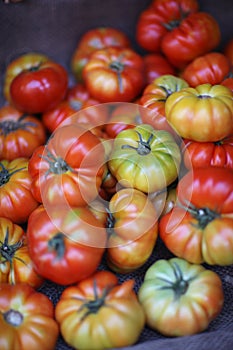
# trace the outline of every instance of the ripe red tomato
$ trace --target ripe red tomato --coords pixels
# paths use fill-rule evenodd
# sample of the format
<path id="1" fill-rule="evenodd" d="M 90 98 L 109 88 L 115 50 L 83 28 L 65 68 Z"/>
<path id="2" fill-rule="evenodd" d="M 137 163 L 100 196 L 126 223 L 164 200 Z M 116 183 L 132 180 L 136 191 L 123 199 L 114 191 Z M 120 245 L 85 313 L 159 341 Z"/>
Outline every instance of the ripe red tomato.
<path id="1" fill-rule="evenodd" d="M 59 64 L 50 60 L 50 61 L 43 62 L 36 65 L 32 64 L 30 68 L 24 70 L 13 79 L 10 86 L 10 92 L 12 103 L 22 112 L 35 114 L 44 112 L 55 107 L 65 96 L 68 85 L 68 75 L 65 69 Z"/>
<path id="2" fill-rule="evenodd" d="M 41 205 L 29 216 L 27 230 L 29 253 L 34 264 L 36 271 L 45 278 L 62 285 L 68 285 L 79 281 L 89 276 L 96 271 L 105 250 L 107 237 L 106 230 L 100 220 L 97 219 L 88 207 L 75 207 L 66 209 L 63 207 L 55 206 L 48 211 L 45 207 Z"/>
<path id="3" fill-rule="evenodd" d="M 171 31 L 176 27 L 180 20 L 192 13 L 197 12 L 199 6 L 197 0 L 183 0 L 179 1 L 169 0 L 153 0 L 149 6 L 140 14 L 136 26 L 136 39 L 140 46 L 146 50 L 152 52 L 156 52 L 160 53 L 161 49 L 161 44 L 163 39 L 169 31 Z"/>
<path id="4" fill-rule="evenodd" d="M 168 260 L 160 259 L 153 263 L 146 272 L 144 280 L 138 292 L 138 296 L 146 314 L 146 323 L 151 328 L 167 337 L 187 336 L 202 332 L 207 329 L 210 323 L 219 315 L 223 308 L 224 302 L 224 291 L 221 279 L 217 273 L 197 264 L 191 264 L 183 259 L 177 258 L 172 258 Z"/>
<path id="5" fill-rule="evenodd" d="M 184 163 L 187 169 L 191 169 L 193 168 L 210 166 L 219 167 L 224 167 L 228 168 L 233 169 L 233 134 L 223 139 L 216 142 L 200 142 L 188 140 L 184 140 L 184 144 L 185 146 L 183 152 L 183 157 Z"/>
<path id="6" fill-rule="evenodd" d="M 214 49 L 219 45 L 221 38 L 221 34 L 219 25 L 215 18 L 208 13 L 204 12 L 197 12 L 191 14 L 182 20 L 178 26 L 167 34 L 164 38 L 161 45 L 161 49 L 163 53 L 171 63 L 171 64 L 180 69 L 183 68 L 197 57 L 206 53 Z"/>
<path id="7" fill-rule="evenodd" d="M 21 226 L 15 224 L 10 220 L 6 218 L 0 217 L 0 284 L 5 283 L 15 284 L 18 283 L 27 283 L 32 287 L 37 288 L 43 284 L 43 278 L 39 276 L 36 272 L 32 261 L 29 254 L 27 241 L 27 237 L 24 231 Z"/>
<path id="8" fill-rule="evenodd" d="M 217 265 L 224 266 L 233 264 L 233 180 L 233 170 L 228 168 L 207 166 L 202 168 L 195 168 L 187 172 L 179 182 L 177 188 L 177 203 L 172 210 L 161 218 L 159 224 L 159 230 L 160 236 L 167 247 L 173 254 L 190 262 L 199 264 L 205 262 L 210 265 Z"/>
<path id="9" fill-rule="evenodd" d="M 141 92 L 145 82 L 144 73 L 144 63 L 142 57 L 132 49 L 126 48 L 109 47 L 93 52 L 88 62 L 83 69 L 83 78 L 88 90 L 93 97 L 101 102 L 130 102 L 136 98 Z"/>
<path id="10" fill-rule="evenodd" d="M 169 96 L 175 92 L 179 91 L 186 87 L 188 87 L 188 83 L 184 79 L 171 75 L 164 75 L 157 78 L 151 83 L 146 86 L 143 92 L 139 101 L 142 107 L 141 112 L 141 117 L 143 122 L 149 124 L 155 128 L 155 129 L 168 131 L 175 137 L 177 141 L 180 141 L 178 135 L 169 123 L 168 123 L 165 112 L 165 108 L 166 102 Z"/>
<path id="11" fill-rule="evenodd" d="M 49 57 L 41 53 L 35 52 L 28 52 L 30 53 L 23 54 L 18 57 L 10 62 L 7 67 L 5 73 L 3 86 L 3 90 L 4 96 L 8 102 L 12 103 L 11 99 L 10 92 L 10 86 L 14 78 L 19 74 L 25 70 L 31 69 L 33 66 L 37 67 L 38 65 L 43 63 L 49 61 Z"/>
<path id="12" fill-rule="evenodd" d="M 29 158 L 37 147 L 45 143 L 46 138 L 46 134 L 45 129 L 40 119 L 32 115 L 23 114 L 11 105 L 6 105 L 0 108 L 0 160 L 5 159 L 10 161 L 16 158 L 23 157 Z"/>
<path id="13" fill-rule="evenodd" d="M 75 49 L 71 59 L 71 69 L 78 82 L 83 82 L 83 78 L 82 73 L 84 67 L 87 63 L 91 54 L 96 50 L 102 49 L 106 47 L 130 47 L 131 45 L 129 38 L 127 37 L 125 33 L 118 29 L 110 27 L 99 27 L 88 30 L 81 37 Z"/>
<path id="14" fill-rule="evenodd" d="M 50 206 L 62 204 L 70 206 L 84 205 L 92 200 L 98 195 L 98 191 L 101 184 L 104 170 L 103 166 L 105 162 L 105 149 L 100 139 L 87 129 L 76 124 L 71 124 L 57 128 L 46 144 L 36 149 L 29 161 L 29 172 L 32 178 L 32 184 L 31 191 L 37 201 L 45 205 Z"/>
<path id="15" fill-rule="evenodd" d="M 213 85 L 219 84 L 227 77 L 231 70 L 231 65 L 230 61 L 224 54 L 217 52 L 211 52 L 204 55 L 200 56 L 195 59 L 189 64 L 186 66 L 182 73 L 182 78 L 187 81 L 190 86 L 195 87 L 200 84 L 209 83 Z"/>
<path id="16" fill-rule="evenodd" d="M 145 74 L 146 80 L 145 84 L 147 85 L 148 84 L 153 83 L 154 80 L 160 76 L 165 75 L 173 75 L 177 74 L 175 69 L 170 63 L 162 54 L 158 53 L 150 53 L 152 54 L 147 54 L 143 57 L 145 66 Z"/>
<path id="17" fill-rule="evenodd" d="M 167 120 L 174 128 L 181 137 L 195 141 L 202 142 L 215 142 L 220 140 L 233 133 L 233 101 L 231 89 L 221 85 L 212 85 L 207 83 L 199 85 L 195 88 L 189 87 L 183 89 L 175 92 L 168 97 L 165 104 L 165 111 Z"/>
<path id="18" fill-rule="evenodd" d="M 4 283 L 0 285 L 0 338 L 1 350 L 10 350 L 14 349 L 27 350 L 27 349 L 34 350 L 51 350 L 55 349 L 59 334 L 59 328 L 57 323 L 54 319 L 54 306 L 48 296 L 37 291 L 26 283 L 22 284 L 10 285 Z"/>
<path id="19" fill-rule="evenodd" d="M 31 189 L 32 183 L 32 179 L 29 173 L 28 168 L 28 162 L 29 162 L 27 158 L 17 158 L 12 161 L 2 160 L 0 163 L 0 217 L 5 217 L 10 219 L 15 223 L 25 223 L 27 220 L 30 214 L 38 205 L 37 201 L 32 194 Z"/>

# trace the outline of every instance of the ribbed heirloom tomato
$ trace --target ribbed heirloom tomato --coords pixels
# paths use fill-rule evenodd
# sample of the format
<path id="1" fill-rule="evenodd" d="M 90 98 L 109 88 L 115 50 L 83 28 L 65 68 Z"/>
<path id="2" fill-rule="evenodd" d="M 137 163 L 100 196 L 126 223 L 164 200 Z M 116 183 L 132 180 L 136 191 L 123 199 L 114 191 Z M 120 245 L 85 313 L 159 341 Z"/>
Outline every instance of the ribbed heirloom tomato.
<path id="1" fill-rule="evenodd" d="M 30 157 L 35 149 L 46 141 L 46 137 L 45 128 L 40 120 L 36 117 L 32 115 L 24 114 L 19 111 L 11 105 L 6 105 L 0 108 L 0 159 L 4 159 L 10 161 L 16 158 L 23 157 Z"/>
<path id="2" fill-rule="evenodd" d="M 10 220 L 6 218 L 0 217 L 0 283 L 8 283 L 12 284 L 21 283 L 26 283 L 35 288 L 39 287 L 42 284 L 43 280 L 36 272 L 29 254 L 26 234 L 20 225 L 15 224 Z"/>
<path id="3" fill-rule="evenodd" d="M 207 166 L 203 168 L 195 168 L 188 172 L 180 180 L 177 187 L 177 200 L 176 204 L 172 210 L 161 218 L 159 222 L 159 234 L 166 246 L 173 254 L 190 262 L 195 263 L 201 263 L 205 262 L 211 265 L 217 265 L 224 266 L 233 264 L 233 180 L 233 171 L 228 168 Z"/>
<path id="4" fill-rule="evenodd" d="M 188 87 L 188 83 L 184 79 L 168 74 L 159 77 L 145 87 L 139 100 L 139 102 L 144 108 L 141 109 L 141 117 L 143 122 L 152 125 L 156 129 L 165 130 L 171 133 L 178 140 L 177 134 L 170 124 L 168 123 L 165 112 L 165 105 L 168 97 L 173 93 L 179 91 L 184 88 Z"/>
<path id="5" fill-rule="evenodd" d="M 61 285 L 66 285 L 77 282 L 89 276 L 95 272 L 102 258 L 106 245 L 107 234 L 104 225 L 94 215 L 88 207 L 79 207 L 67 208 L 55 206 L 48 210 L 41 204 L 29 217 L 27 231 L 29 253 L 34 264 L 35 269 L 41 276 Z"/>
<path id="6" fill-rule="evenodd" d="M 1 350 L 42 350 L 54 350 L 59 334 L 59 328 L 56 321 L 54 319 L 54 308 L 50 299 L 44 294 L 38 292 L 26 283 L 20 283 L 13 285 L 2 283 L 0 286 L 0 346 Z"/>
<path id="7" fill-rule="evenodd" d="M 5 217 L 10 219 L 15 223 L 21 224 L 26 222 L 30 214 L 38 205 L 38 201 L 34 197 L 31 192 L 32 180 L 28 170 L 28 165 L 29 161 L 28 158 L 17 158 L 11 161 L 2 160 L 0 163 L 0 217 Z"/>
<path id="8" fill-rule="evenodd" d="M 223 139 L 215 142 L 200 142 L 189 140 L 184 140 L 183 159 L 185 165 L 187 169 L 199 167 L 211 166 L 218 167 L 225 167 L 233 169 L 233 135 L 229 135 Z"/>
<path id="9" fill-rule="evenodd" d="M 110 47 L 93 52 L 89 60 L 83 70 L 83 78 L 88 90 L 93 97 L 101 102 L 130 102 L 139 96 L 144 85 L 144 65 L 143 58 L 135 51 L 129 48 L 124 48 Z"/>
<path id="10" fill-rule="evenodd" d="M 107 262 L 110 268 L 114 271 L 122 273 L 133 271 L 140 267 L 149 259 L 156 244 L 158 233 L 158 220 L 159 214 L 148 197 L 142 192 L 135 189 L 128 188 L 117 191 L 110 200 L 106 226 L 107 231 L 109 236 L 108 240 L 107 257 Z"/>
<path id="11" fill-rule="evenodd" d="M 104 170 L 103 164 L 105 163 L 105 152 L 104 147 L 100 139 L 87 129 L 76 124 L 70 124 L 58 128 L 49 139 L 46 145 L 40 147 L 35 150 L 29 162 L 29 172 L 32 178 L 32 186 L 31 190 L 35 198 L 40 202 L 47 206 L 60 205 L 62 204 L 66 206 L 84 205 L 92 200 L 98 195 L 98 191 L 102 181 L 102 177 Z"/>
<path id="12" fill-rule="evenodd" d="M 83 280 L 77 284 L 66 288 L 63 292 L 55 308 L 55 317 L 59 324 L 62 335 L 66 342 L 75 349 L 85 350 L 88 349 L 105 349 L 119 347 L 130 346 L 137 342 L 145 324 L 145 314 L 141 306 L 133 289 L 134 284 L 134 280 L 129 280 L 119 285 L 116 275 L 108 271 L 99 271 L 88 278 Z"/>
<path id="13" fill-rule="evenodd" d="M 139 300 L 146 314 L 146 324 L 153 329 L 159 332 L 165 336 L 171 337 L 192 335 L 206 330 L 209 325 L 220 313 L 222 309 L 224 300 L 223 287 L 220 277 L 214 272 L 205 268 L 201 265 L 195 264 L 191 264 L 184 259 L 176 258 L 172 258 L 168 260 L 161 259 L 152 264 L 146 272 L 143 282 L 138 293 Z"/>
<path id="14" fill-rule="evenodd" d="M 213 85 L 219 84 L 227 77 L 231 70 L 231 64 L 229 59 L 223 54 L 219 52 L 211 52 L 204 55 L 200 56 L 193 60 L 190 64 L 186 66 L 182 73 L 182 77 L 191 87 L 195 87 L 200 84 L 209 83 Z"/>
<path id="15" fill-rule="evenodd" d="M 118 29 L 111 27 L 99 27 L 88 30 L 84 33 L 78 43 L 75 49 L 71 59 L 71 69 L 78 82 L 83 82 L 83 78 L 82 74 L 84 66 L 86 65 L 92 53 L 96 50 L 102 49 L 106 47 L 130 47 L 131 45 L 129 39 L 124 32 Z"/>
<path id="16" fill-rule="evenodd" d="M 184 88 L 182 90 L 175 92 L 168 97 L 165 104 L 165 111 L 167 120 L 181 137 L 195 141 L 206 142 L 213 142 L 218 141 L 230 135 L 233 131 L 233 92 L 228 88 L 221 85 L 212 85 L 207 83 L 199 85 L 194 88 L 190 87 Z"/>

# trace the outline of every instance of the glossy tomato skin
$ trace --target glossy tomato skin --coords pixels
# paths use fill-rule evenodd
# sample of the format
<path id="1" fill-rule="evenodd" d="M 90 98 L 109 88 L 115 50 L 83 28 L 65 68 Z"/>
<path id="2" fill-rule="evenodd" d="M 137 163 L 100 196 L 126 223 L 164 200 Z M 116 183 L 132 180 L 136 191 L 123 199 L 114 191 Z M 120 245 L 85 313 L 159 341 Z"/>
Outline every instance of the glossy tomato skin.
<path id="1" fill-rule="evenodd" d="M 64 290 L 55 308 L 55 315 L 60 327 L 61 332 L 63 337 L 68 344 L 77 349 L 105 349 L 119 347 L 130 346 L 137 342 L 145 324 L 145 315 L 141 306 L 133 289 L 134 283 L 132 279 L 119 284 L 118 280 L 114 274 L 108 271 L 98 271 L 88 278 L 83 280 L 74 286 L 68 287 Z"/>
<path id="2" fill-rule="evenodd" d="M 110 170 L 122 186 L 134 188 L 145 193 L 151 193 L 160 190 L 164 188 L 174 181 L 177 177 L 181 159 L 181 156 L 179 148 L 171 134 L 169 132 L 161 130 L 155 130 L 151 125 L 145 124 L 140 124 L 131 129 L 123 130 L 116 136 L 114 140 L 112 152 L 109 158 L 108 165 Z"/>
<path id="3" fill-rule="evenodd" d="M 175 69 L 170 63 L 162 54 L 158 53 L 150 53 L 152 54 L 147 54 L 143 57 L 145 66 L 145 70 L 146 80 L 145 84 L 151 84 L 157 78 L 163 75 L 176 75 L 176 71 Z"/>
<path id="4" fill-rule="evenodd" d="M 35 114 L 44 112 L 55 107 L 65 96 L 68 85 L 68 75 L 64 67 L 53 61 L 46 61 L 48 62 L 41 63 L 36 67 L 34 66 L 27 70 L 23 71 L 14 78 L 10 86 L 10 93 L 12 102 L 16 108 L 23 112 Z"/>
<path id="5" fill-rule="evenodd" d="M 172 30 L 178 21 L 192 13 L 195 13 L 199 8 L 197 0 L 183 0 L 179 1 L 169 0 L 155 0 L 140 14 L 136 26 L 136 39 L 139 45 L 146 50 L 150 52 L 155 52 L 159 53 L 161 50 L 161 44 L 163 39 L 170 30 Z"/>
<path id="6" fill-rule="evenodd" d="M 42 204 L 29 217 L 27 230 L 29 253 L 34 264 L 36 270 L 41 276 L 61 285 L 68 285 L 80 281 L 95 272 L 100 262 L 106 247 L 106 230 L 102 224 L 87 207 L 76 207 L 64 209 L 64 207 L 58 207 L 48 210 Z"/>
<path id="7" fill-rule="evenodd" d="M 98 196 L 98 190 L 101 184 L 104 169 L 103 165 L 105 162 L 105 149 L 100 139 L 91 132 L 83 127 L 74 124 L 70 124 L 56 129 L 56 130 L 50 138 L 45 146 L 41 146 L 35 150 L 29 162 L 29 171 L 32 178 L 32 192 L 34 196 L 39 202 L 49 206 L 57 205 L 74 206 L 85 205 Z"/>
<path id="8" fill-rule="evenodd" d="M 22 157 L 29 158 L 37 147 L 45 143 L 46 139 L 46 133 L 45 128 L 42 123 L 39 119 L 32 115 L 23 114 L 11 105 L 6 105 L 0 108 L 0 159 L 4 159 L 10 161 L 17 158 Z"/>
<path id="9" fill-rule="evenodd" d="M 146 272 L 143 282 L 138 293 L 139 300 L 143 307 L 146 314 L 146 322 L 149 327 L 168 337 L 184 336 L 196 334 L 206 330 L 209 325 L 220 313 L 222 309 L 224 301 L 223 287 L 220 277 L 214 272 L 205 268 L 201 265 L 195 264 L 191 264 L 184 259 L 176 258 L 172 258 L 168 260 L 161 259 L 152 264 Z"/>
<path id="10" fill-rule="evenodd" d="M 28 169 L 28 165 L 29 161 L 28 158 L 17 158 L 12 161 L 2 160 L 0 163 L 0 217 L 5 217 L 11 220 L 15 223 L 20 224 L 26 222 L 30 214 L 38 205 L 37 201 L 31 193 L 32 179 L 29 173 Z"/>
<path id="11" fill-rule="evenodd" d="M 211 52 L 204 55 L 200 56 L 195 59 L 189 64 L 187 65 L 182 73 L 182 78 L 188 82 L 189 86 L 194 87 L 201 84 L 209 83 L 213 85 L 221 83 L 228 75 L 231 69 L 230 60 L 223 54 L 219 52 Z"/>
<path id="12" fill-rule="evenodd" d="M 162 43 L 161 48 L 164 55 L 165 55 L 172 65 L 180 69 L 184 68 L 188 64 L 195 58 L 208 52 L 215 49 L 219 44 L 221 39 L 221 35 L 219 25 L 217 21 L 208 13 L 202 12 L 197 12 L 191 14 L 182 21 L 179 26 L 169 33 L 167 34 Z M 192 33 L 192 36 L 189 34 Z"/>
<path id="13" fill-rule="evenodd" d="M 177 188 L 178 197 L 177 200 L 178 204 L 167 214 L 160 219 L 159 226 L 160 236 L 167 247 L 173 254 L 190 262 L 199 264 L 205 262 L 210 265 L 218 265 L 223 266 L 233 264 L 233 256 L 232 252 L 233 242 L 233 219 L 232 217 L 233 199 L 232 195 L 233 191 L 233 170 L 221 167 L 205 167 L 203 168 L 195 168 L 187 173 L 180 181 Z"/>
<path id="14" fill-rule="evenodd" d="M 135 270 L 143 265 L 149 258 L 156 244 L 158 233 L 158 214 L 149 198 L 143 192 L 133 189 L 128 188 L 117 191 L 110 200 L 109 205 L 109 213 L 106 226 L 109 234 L 107 254 L 107 262 L 110 268 L 114 271 L 122 273 L 127 273 Z"/>
<path id="15" fill-rule="evenodd" d="M 169 122 L 180 136 L 184 138 L 202 142 L 216 142 L 226 137 L 232 133 L 233 125 L 233 96 L 230 89 L 221 85 L 212 85 L 208 83 L 199 85 L 195 88 L 188 87 L 174 93 L 168 97 L 165 106 L 165 111 L 168 122 Z"/>
<path id="16" fill-rule="evenodd" d="M 170 124 L 168 123 L 165 112 L 165 105 L 168 97 L 174 92 L 180 91 L 182 89 L 188 87 L 188 83 L 183 79 L 169 74 L 165 74 L 157 78 L 151 83 L 147 85 L 143 91 L 139 101 L 141 106 L 143 107 L 141 110 L 141 116 L 143 123 L 146 123 L 154 127 L 155 129 L 169 131 L 177 140 L 177 134 Z"/>
<path id="17" fill-rule="evenodd" d="M 88 90 L 93 97 L 101 102 L 130 102 L 137 98 L 144 86 L 144 65 L 143 58 L 133 50 L 129 48 L 124 48 L 110 47 L 93 52 L 88 62 L 85 66 L 83 70 L 84 83 L 85 83 Z"/>
<path id="18" fill-rule="evenodd" d="M 37 288 L 42 285 L 43 279 L 36 273 L 31 259 L 28 251 L 27 238 L 25 233 L 23 229 L 19 225 L 15 224 L 10 220 L 6 218 L 0 217 L 0 283 L 7 283 L 12 284 L 21 283 L 25 283 L 29 284 L 32 288 Z"/>
<path id="19" fill-rule="evenodd" d="M 21 73 L 25 70 L 31 69 L 33 67 L 37 67 L 38 65 L 43 63 L 49 61 L 49 57 L 39 52 L 29 52 L 24 54 L 23 54 L 16 58 L 11 61 L 8 65 L 5 72 L 3 90 L 4 96 L 8 102 L 12 103 L 10 93 L 10 86 L 12 82 L 17 75 Z"/>
<path id="20" fill-rule="evenodd" d="M 110 27 L 98 27 L 89 30 L 84 33 L 78 43 L 75 49 L 71 59 L 71 69 L 78 82 L 83 82 L 83 78 L 82 73 L 84 67 L 87 63 L 91 54 L 96 50 L 102 49 L 106 47 L 130 47 L 131 45 L 129 38 L 125 34 L 125 33 L 118 29 Z"/>
<path id="21" fill-rule="evenodd" d="M 15 349 L 24 350 L 28 349 L 33 350 L 52 350 L 55 348 L 59 333 L 59 329 L 54 317 L 54 308 L 52 302 L 46 295 L 36 291 L 36 290 L 27 284 L 20 283 L 13 285 L 2 283 L 0 287 L 0 338 L 1 350 L 10 350 Z"/>
<path id="22" fill-rule="evenodd" d="M 184 145 L 183 155 L 184 163 L 187 169 L 199 167 L 211 166 L 218 167 L 224 167 L 228 168 L 233 169 L 233 136 L 231 134 L 225 138 L 217 142 L 197 142 L 188 140 L 184 140 Z"/>

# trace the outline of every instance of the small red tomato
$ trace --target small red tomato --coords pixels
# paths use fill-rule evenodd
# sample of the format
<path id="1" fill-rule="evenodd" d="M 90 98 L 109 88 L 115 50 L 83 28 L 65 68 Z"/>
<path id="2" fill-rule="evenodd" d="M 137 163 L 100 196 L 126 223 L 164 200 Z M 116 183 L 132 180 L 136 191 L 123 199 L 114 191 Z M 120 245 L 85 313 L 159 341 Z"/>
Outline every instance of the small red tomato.
<path id="1" fill-rule="evenodd" d="M 14 78 L 10 86 L 10 93 L 12 102 L 16 108 L 23 112 L 35 114 L 44 112 L 55 107 L 65 96 L 68 84 L 68 75 L 65 69 L 58 63 L 51 61 L 47 61 L 31 67 L 23 71 Z"/>

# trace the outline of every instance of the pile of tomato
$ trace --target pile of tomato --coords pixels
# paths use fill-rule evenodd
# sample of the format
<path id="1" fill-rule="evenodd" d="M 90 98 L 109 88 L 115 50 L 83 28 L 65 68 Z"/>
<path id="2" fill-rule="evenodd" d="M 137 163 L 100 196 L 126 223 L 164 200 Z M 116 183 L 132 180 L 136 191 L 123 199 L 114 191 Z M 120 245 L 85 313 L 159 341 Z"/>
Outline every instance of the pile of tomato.
<path id="1" fill-rule="evenodd" d="M 208 13 L 202 12 L 196 0 L 152 0 L 150 5 L 139 15 L 135 30 L 135 37 L 144 54 L 137 52 L 126 35 L 118 29 L 105 27 L 91 29 L 82 36 L 70 60 L 70 68 L 64 67 L 41 52 L 28 52 L 11 61 L 6 69 L 3 88 L 5 103 L 0 110 L 0 350 L 25 349 L 54 350 L 59 337 L 75 349 L 102 349 L 128 346 L 137 343 L 145 326 L 167 337 L 190 335 L 204 331 L 221 312 L 224 304 L 224 290 L 220 276 L 211 267 L 232 266 L 233 260 L 233 38 L 220 52 L 221 34 L 217 21 Z M 64 288 L 55 305 L 40 289 L 46 280 Z M 126 278 L 155 256 L 145 274 L 140 287 L 136 291 L 134 278 Z M 159 240 L 173 257 L 156 259 Z M 119 275 L 124 275 L 125 282 L 120 283 Z M 74 79 L 70 83 L 70 73 Z"/>

